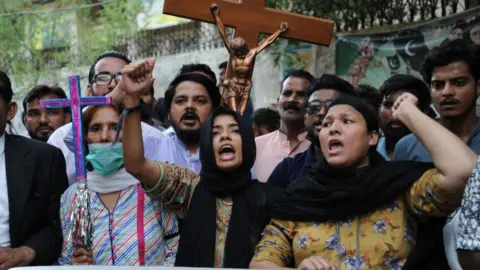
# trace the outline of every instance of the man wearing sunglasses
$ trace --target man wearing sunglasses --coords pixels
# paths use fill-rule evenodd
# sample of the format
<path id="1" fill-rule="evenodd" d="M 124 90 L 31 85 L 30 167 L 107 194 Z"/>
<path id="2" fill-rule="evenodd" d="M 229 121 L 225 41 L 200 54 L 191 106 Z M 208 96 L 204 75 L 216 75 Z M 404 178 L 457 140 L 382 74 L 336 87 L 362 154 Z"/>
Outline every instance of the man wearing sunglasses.
<path id="1" fill-rule="evenodd" d="M 292 157 L 288 157 L 278 164 L 268 179 L 267 183 L 275 185 L 284 188 L 294 181 L 299 179 L 303 179 L 307 177 L 311 168 L 316 162 L 318 157 L 321 156 L 321 152 L 318 134 L 322 127 L 322 121 L 326 114 L 328 106 L 336 99 L 343 95 L 354 95 L 354 89 L 352 85 L 346 81 L 334 75 L 325 74 L 320 79 L 316 79 L 309 84 L 305 89 L 306 93 L 305 97 L 307 104 L 306 113 L 304 119 L 308 134 L 307 137 L 312 143 L 307 150 Z"/>
<path id="2" fill-rule="evenodd" d="M 118 52 L 110 51 L 111 52 L 106 52 L 97 57 L 90 69 L 88 79 L 89 83 L 87 87 L 88 96 L 101 96 L 112 95 L 112 102 L 116 105 L 122 107 L 123 96 L 118 93 L 114 93 L 114 90 L 120 82 L 121 76 L 120 72 L 123 68 L 125 66 L 131 62 L 126 56 Z M 75 183 L 75 164 L 72 146 L 73 139 L 71 131 L 71 122 L 57 129 L 46 142 L 62 150 L 66 161 L 68 179 L 70 184 Z M 149 136 L 154 137 L 165 137 L 161 131 L 143 122 L 141 124 L 143 137 Z"/>

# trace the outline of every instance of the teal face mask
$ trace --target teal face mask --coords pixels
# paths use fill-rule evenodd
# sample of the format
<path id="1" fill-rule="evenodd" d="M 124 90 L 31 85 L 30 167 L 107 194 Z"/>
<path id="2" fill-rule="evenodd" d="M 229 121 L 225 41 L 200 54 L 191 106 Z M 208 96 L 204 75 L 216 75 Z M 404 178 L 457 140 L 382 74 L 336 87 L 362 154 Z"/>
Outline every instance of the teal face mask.
<path id="1" fill-rule="evenodd" d="M 123 147 L 121 143 L 113 145 L 113 147 L 111 143 L 97 143 L 93 144 L 89 144 L 88 147 L 89 153 L 86 157 L 86 159 L 93 167 L 95 171 L 105 176 L 108 176 L 118 171 L 122 167 L 124 163 L 123 156 Z"/>

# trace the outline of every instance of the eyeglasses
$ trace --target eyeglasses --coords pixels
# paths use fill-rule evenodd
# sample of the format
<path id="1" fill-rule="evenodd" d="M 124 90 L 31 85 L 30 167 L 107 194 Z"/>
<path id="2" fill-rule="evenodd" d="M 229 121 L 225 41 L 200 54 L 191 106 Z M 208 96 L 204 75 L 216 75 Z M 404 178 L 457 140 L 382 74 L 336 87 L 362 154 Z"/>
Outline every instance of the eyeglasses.
<path id="1" fill-rule="evenodd" d="M 328 100 L 324 101 L 314 100 L 308 104 L 306 109 L 306 113 L 310 115 L 314 115 L 319 113 L 323 107 L 327 108 L 328 107 L 332 104 L 333 100 Z"/>
<path id="2" fill-rule="evenodd" d="M 122 77 L 121 73 L 113 74 L 112 74 L 108 72 L 101 72 L 94 75 L 93 82 L 97 83 L 97 85 L 102 86 L 109 86 L 113 79 L 115 79 L 116 83 L 118 83 Z"/>

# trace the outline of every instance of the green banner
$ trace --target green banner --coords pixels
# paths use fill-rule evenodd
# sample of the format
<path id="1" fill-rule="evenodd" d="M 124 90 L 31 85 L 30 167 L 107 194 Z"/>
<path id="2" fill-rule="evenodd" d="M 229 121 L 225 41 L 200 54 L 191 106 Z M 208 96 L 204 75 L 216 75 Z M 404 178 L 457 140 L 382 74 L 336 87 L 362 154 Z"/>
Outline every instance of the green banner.
<path id="1" fill-rule="evenodd" d="M 395 74 L 409 74 L 420 77 L 421 64 L 425 56 L 432 48 L 450 40 L 461 38 L 470 43 L 480 45 L 480 8 L 476 8 L 452 16 L 411 27 L 382 32 L 363 34 L 336 34 L 336 74 L 349 81 L 354 85 L 367 84 L 378 87 L 389 77 Z"/>

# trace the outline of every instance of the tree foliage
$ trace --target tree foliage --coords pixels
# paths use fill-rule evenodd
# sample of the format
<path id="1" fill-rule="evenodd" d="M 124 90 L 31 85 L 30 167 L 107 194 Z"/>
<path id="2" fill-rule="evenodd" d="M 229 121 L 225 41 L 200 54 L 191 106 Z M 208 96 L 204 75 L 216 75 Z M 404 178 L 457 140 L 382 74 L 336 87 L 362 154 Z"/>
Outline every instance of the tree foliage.
<path id="1" fill-rule="evenodd" d="M 354 31 L 371 28 L 379 26 L 409 23 L 416 21 L 422 21 L 445 16 L 456 13 L 460 6 L 459 0 L 359 0 L 267 0 L 267 5 L 273 8 L 319 17 L 331 19 L 336 22 L 336 31 Z"/>
<path id="2" fill-rule="evenodd" d="M 40 78 L 45 78 L 50 81 L 58 81 L 60 74 L 59 70 L 63 68 L 70 69 L 91 63 L 94 57 L 102 52 L 113 49 L 120 44 L 138 34 L 136 16 L 143 8 L 141 1 L 131 0 L 124 1 L 92 0 L 68 0 L 46 1 L 42 2 L 53 2 L 44 5 L 32 4 L 33 0 L 1 0 L 0 5 L 0 61 L 1 69 L 7 72 L 16 84 L 16 90 L 23 92 L 37 84 Z M 88 5 L 103 3 L 105 5 L 92 6 Z"/>

